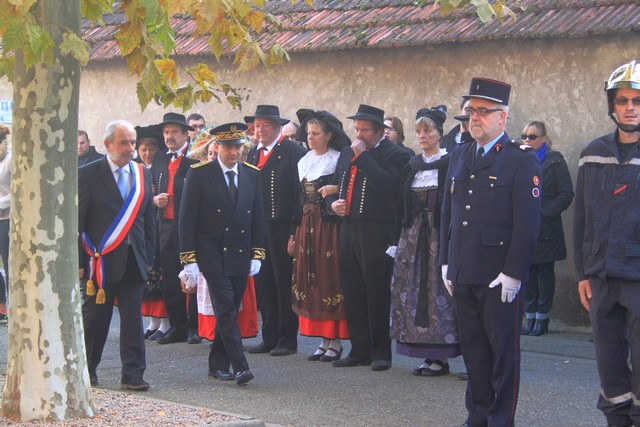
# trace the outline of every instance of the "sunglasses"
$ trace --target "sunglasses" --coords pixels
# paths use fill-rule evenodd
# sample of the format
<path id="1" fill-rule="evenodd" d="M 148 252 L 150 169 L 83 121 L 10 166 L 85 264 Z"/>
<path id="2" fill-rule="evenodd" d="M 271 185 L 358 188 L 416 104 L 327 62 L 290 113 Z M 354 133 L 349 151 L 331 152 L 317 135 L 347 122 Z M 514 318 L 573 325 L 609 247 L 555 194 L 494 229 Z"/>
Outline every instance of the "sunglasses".
<path id="1" fill-rule="evenodd" d="M 537 135 L 533 134 L 525 135 L 527 134 L 522 134 L 521 137 L 522 140 L 527 140 L 535 141 L 537 138 L 545 136 L 543 135 Z"/>
<path id="2" fill-rule="evenodd" d="M 618 97 L 613 100 L 614 104 L 618 106 L 625 106 L 627 105 L 629 101 L 631 101 L 633 105 L 637 107 L 640 106 L 640 97 L 629 99 L 625 97 Z"/>

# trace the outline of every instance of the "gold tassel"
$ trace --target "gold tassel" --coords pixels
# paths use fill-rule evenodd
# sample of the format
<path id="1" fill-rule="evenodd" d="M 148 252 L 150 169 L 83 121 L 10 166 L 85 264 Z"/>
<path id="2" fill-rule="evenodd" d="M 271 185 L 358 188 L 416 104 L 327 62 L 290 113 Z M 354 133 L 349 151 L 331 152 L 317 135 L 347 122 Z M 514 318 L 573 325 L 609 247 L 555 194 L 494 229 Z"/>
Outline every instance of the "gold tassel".
<path id="1" fill-rule="evenodd" d="M 88 296 L 92 296 L 96 294 L 96 290 L 95 289 L 93 280 L 89 279 L 86 283 L 86 295 Z"/>
<path id="2" fill-rule="evenodd" d="M 100 288 L 97 293 L 96 300 L 96 304 L 104 304 L 106 300 L 106 296 L 104 290 L 101 288 Z"/>

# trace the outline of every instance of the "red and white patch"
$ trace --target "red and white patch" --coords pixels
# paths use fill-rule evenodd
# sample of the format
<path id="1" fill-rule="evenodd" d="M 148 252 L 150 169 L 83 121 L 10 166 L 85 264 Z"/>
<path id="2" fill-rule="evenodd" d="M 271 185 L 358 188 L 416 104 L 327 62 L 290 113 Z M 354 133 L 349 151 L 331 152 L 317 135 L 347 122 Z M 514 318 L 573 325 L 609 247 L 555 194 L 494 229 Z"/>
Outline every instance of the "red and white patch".
<path id="1" fill-rule="evenodd" d="M 536 187 L 537 186 L 540 184 L 539 178 L 538 176 L 534 176 L 533 179 L 533 183 Z"/>
<path id="2" fill-rule="evenodd" d="M 532 194 L 535 198 L 539 197 L 540 193 L 540 192 L 539 188 L 533 188 L 532 190 Z"/>

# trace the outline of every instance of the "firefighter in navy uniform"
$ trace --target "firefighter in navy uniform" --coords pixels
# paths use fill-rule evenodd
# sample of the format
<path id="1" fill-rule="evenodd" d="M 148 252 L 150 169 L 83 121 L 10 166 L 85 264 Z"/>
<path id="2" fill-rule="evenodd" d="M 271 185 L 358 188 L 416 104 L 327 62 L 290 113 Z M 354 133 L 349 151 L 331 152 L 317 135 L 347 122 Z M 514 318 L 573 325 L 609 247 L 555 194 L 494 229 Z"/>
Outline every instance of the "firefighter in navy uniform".
<path id="1" fill-rule="evenodd" d="M 458 318 L 461 349 L 468 373 L 465 402 L 469 414 L 464 426 L 513 426 L 518 396 L 520 365 L 519 341 L 523 310 L 523 298 L 518 292 L 526 276 L 533 254 L 538 233 L 540 212 L 540 163 L 532 150 L 511 140 L 504 131 L 511 86 L 505 83 L 483 78 L 472 78 L 469 96 L 469 106 L 464 110 L 470 117 L 469 130 L 474 139 L 454 150 L 447 176 L 441 221 L 440 254 L 444 284 L 453 296 Z"/>
<path id="2" fill-rule="evenodd" d="M 609 426 L 640 426 L 640 288 L 640 62 L 633 61 L 617 68 L 611 75 L 605 87 L 609 106 L 609 115 L 618 128 L 612 133 L 602 136 L 590 142 L 581 153 L 577 179 L 574 218 L 574 264 L 581 302 L 589 312 L 593 333 L 598 371 L 601 383 L 597 406 L 604 414 Z M 630 353 L 631 370 L 627 362 Z"/>
<path id="3" fill-rule="evenodd" d="M 244 384 L 254 378 L 243 351 L 241 336 L 237 321 L 239 307 L 244 294 L 248 275 L 258 274 L 265 255 L 264 244 L 264 219 L 259 170 L 252 165 L 240 163 L 247 126 L 243 123 L 228 123 L 212 129 L 210 133 L 215 136 L 218 144 L 218 155 L 215 160 L 192 165 L 187 175 L 179 217 L 180 259 L 186 275 L 185 288 L 190 289 L 196 288 L 198 275 L 201 271 L 207 283 L 216 317 L 215 333 L 209 356 L 209 376 L 222 380 L 234 380 L 239 384 Z M 232 366 L 234 374 L 229 371 Z"/>

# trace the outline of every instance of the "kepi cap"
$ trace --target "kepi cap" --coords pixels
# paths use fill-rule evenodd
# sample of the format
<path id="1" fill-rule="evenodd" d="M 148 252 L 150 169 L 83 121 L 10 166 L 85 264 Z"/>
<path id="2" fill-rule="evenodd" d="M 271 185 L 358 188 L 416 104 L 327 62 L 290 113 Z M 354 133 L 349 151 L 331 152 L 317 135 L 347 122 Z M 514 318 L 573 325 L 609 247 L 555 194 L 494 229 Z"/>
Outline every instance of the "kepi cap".
<path id="1" fill-rule="evenodd" d="M 215 137 L 218 144 L 225 145 L 242 145 L 245 143 L 246 131 L 248 127 L 245 123 L 237 122 L 233 122 L 220 125 L 210 130 L 209 133 Z"/>
<path id="2" fill-rule="evenodd" d="M 464 99 L 475 98 L 485 99 L 494 102 L 508 106 L 511 87 L 511 85 L 500 81 L 479 77 L 474 77 L 471 81 L 470 89 L 468 95 L 463 96 Z"/>

